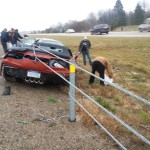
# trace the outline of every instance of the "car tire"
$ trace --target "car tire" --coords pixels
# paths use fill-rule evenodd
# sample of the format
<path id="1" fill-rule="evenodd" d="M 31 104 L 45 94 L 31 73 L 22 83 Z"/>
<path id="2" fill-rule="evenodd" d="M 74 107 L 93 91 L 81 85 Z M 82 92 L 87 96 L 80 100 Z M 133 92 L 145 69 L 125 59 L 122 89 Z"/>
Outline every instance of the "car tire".
<path id="1" fill-rule="evenodd" d="M 9 76 L 4 70 L 5 66 L 3 64 L 2 69 L 2 75 L 5 79 L 6 81 L 15 82 L 16 81 L 16 77 L 12 76 Z"/>
<path id="2" fill-rule="evenodd" d="M 138 30 L 141 32 L 143 32 L 143 29 L 141 28 Z"/>
<path id="3" fill-rule="evenodd" d="M 4 73 L 3 76 L 4 77 L 6 81 L 15 82 L 16 82 L 16 78 L 14 77 L 9 76 Z"/>

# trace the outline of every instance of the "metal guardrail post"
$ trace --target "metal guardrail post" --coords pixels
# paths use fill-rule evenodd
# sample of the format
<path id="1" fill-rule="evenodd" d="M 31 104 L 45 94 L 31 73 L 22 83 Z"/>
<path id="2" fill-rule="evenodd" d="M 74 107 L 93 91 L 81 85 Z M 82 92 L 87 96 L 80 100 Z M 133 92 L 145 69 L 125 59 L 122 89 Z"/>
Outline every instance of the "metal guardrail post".
<path id="1" fill-rule="evenodd" d="M 69 99 L 69 121 L 71 122 L 75 122 L 76 121 L 75 112 L 75 102 L 73 98 L 75 98 L 75 88 L 71 85 L 75 85 L 75 66 L 73 65 L 72 64 L 75 64 L 75 60 L 73 58 L 72 60 L 71 58 L 70 63 L 73 63 L 71 64 L 70 65 L 70 84 L 71 82 L 69 89 L 69 95 L 71 95 Z"/>

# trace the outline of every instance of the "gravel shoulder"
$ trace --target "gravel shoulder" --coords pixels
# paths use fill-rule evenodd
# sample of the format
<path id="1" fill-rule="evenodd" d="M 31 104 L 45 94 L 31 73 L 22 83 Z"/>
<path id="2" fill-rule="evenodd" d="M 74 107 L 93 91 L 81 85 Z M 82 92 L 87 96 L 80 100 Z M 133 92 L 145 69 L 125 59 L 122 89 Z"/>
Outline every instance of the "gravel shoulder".
<path id="1" fill-rule="evenodd" d="M 64 86 L 39 86 L 35 87 L 21 82 L 10 82 L 6 81 L 1 75 L 0 78 L 0 150 L 68 150 L 117 150 L 118 148 L 114 142 L 110 139 L 103 138 L 105 134 L 98 126 L 90 127 L 85 127 L 82 122 L 78 113 L 76 115 L 76 122 L 72 122 L 68 121 L 69 107 L 69 99 L 67 91 Z M 11 87 L 11 94 L 6 96 L 2 94 L 6 85 Z M 56 102 L 51 102 L 47 100 L 55 98 Z M 0 46 L 0 53 L 2 56 L 3 51 Z"/>

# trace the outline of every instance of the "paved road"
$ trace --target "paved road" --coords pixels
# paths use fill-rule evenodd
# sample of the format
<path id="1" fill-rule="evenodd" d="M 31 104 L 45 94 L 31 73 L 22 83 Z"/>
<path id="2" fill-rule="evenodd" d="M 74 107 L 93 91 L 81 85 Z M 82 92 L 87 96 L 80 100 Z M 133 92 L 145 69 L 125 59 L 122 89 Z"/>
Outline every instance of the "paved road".
<path id="1" fill-rule="evenodd" d="M 150 32 L 141 32 L 135 31 L 131 31 L 129 32 L 109 32 L 109 34 L 96 35 L 92 35 L 89 33 L 57 33 L 43 34 L 38 34 L 41 35 L 47 35 L 62 36 L 84 36 L 84 35 L 88 36 L 92 36 L 105 37 L 150 37 Z"/>
<path id="2" fill-rule="evenodd" d="M 111 32 L 106 36 L 111 37 L 150 37 L 150 32 L 140 32 L 136 31 L 133 31 L 129 32 Z"/>

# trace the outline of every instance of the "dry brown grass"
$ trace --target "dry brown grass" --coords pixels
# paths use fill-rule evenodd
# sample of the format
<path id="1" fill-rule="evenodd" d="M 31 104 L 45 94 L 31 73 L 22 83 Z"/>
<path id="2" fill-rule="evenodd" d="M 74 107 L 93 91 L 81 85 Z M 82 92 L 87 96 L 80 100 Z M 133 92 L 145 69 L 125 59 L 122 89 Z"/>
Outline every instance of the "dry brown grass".
<path id="1" fill-rule="evenodd" d="M 113 67 L 114 75 L 114 82 L 127 90 L 136 94 L 145 99 L 150 100 L 150 43 L 149 45 L 150 39 L 148 38 L 110 38 L 90 36 L 89 38 L 92 44 L 91 53 L 92 59 L 100 55 L 105 57 L 109 60 Z M 109 86 L 101 87 L 98 80 L 95 80 L 95 82 L 92 86 L 88 84 L 89 76 L 91 76 L 79 70 L 76 76 L 76 85 L 86 93 L 96 100 L 97 97 L 101 97 L 110 104 L 112 108 L 116 110 L 115 114 L 125 122 L 131 126 L 140 133 L 150 140 L 150 111 L 149 107 L 143 104 L 137 100 Z M 123 143 L 129 144 L 133 143 L 138 146 L 133 148 L 137 149 L 141 148 L 144 149 L 148 148 L 136 137 L 128 131 L 113 119 L 101 110 L 96 106 L 87 100 L 84 96 L 77 92 L 76 95 L 77 99 L 83 104 L 85 108 L 95 116 L 109 131 L 113 133 L 123 141 Z M 78 50 L 79 44 L 83 37 L 67 37 L 49 36 L 47 37 L 62 41 L 63 43 L 71 49 L 75 55 Z M 80 109 L 78 109 L 83 119 L 84 124 L 87 126 L 91 126 L 96 124 Z M 77 61 L 78 65 L 91 72 L 90 66 L 83 66 L 82 57 L 79 57 Z M 141 143 L 142 147 L 139 146 Z"/>

